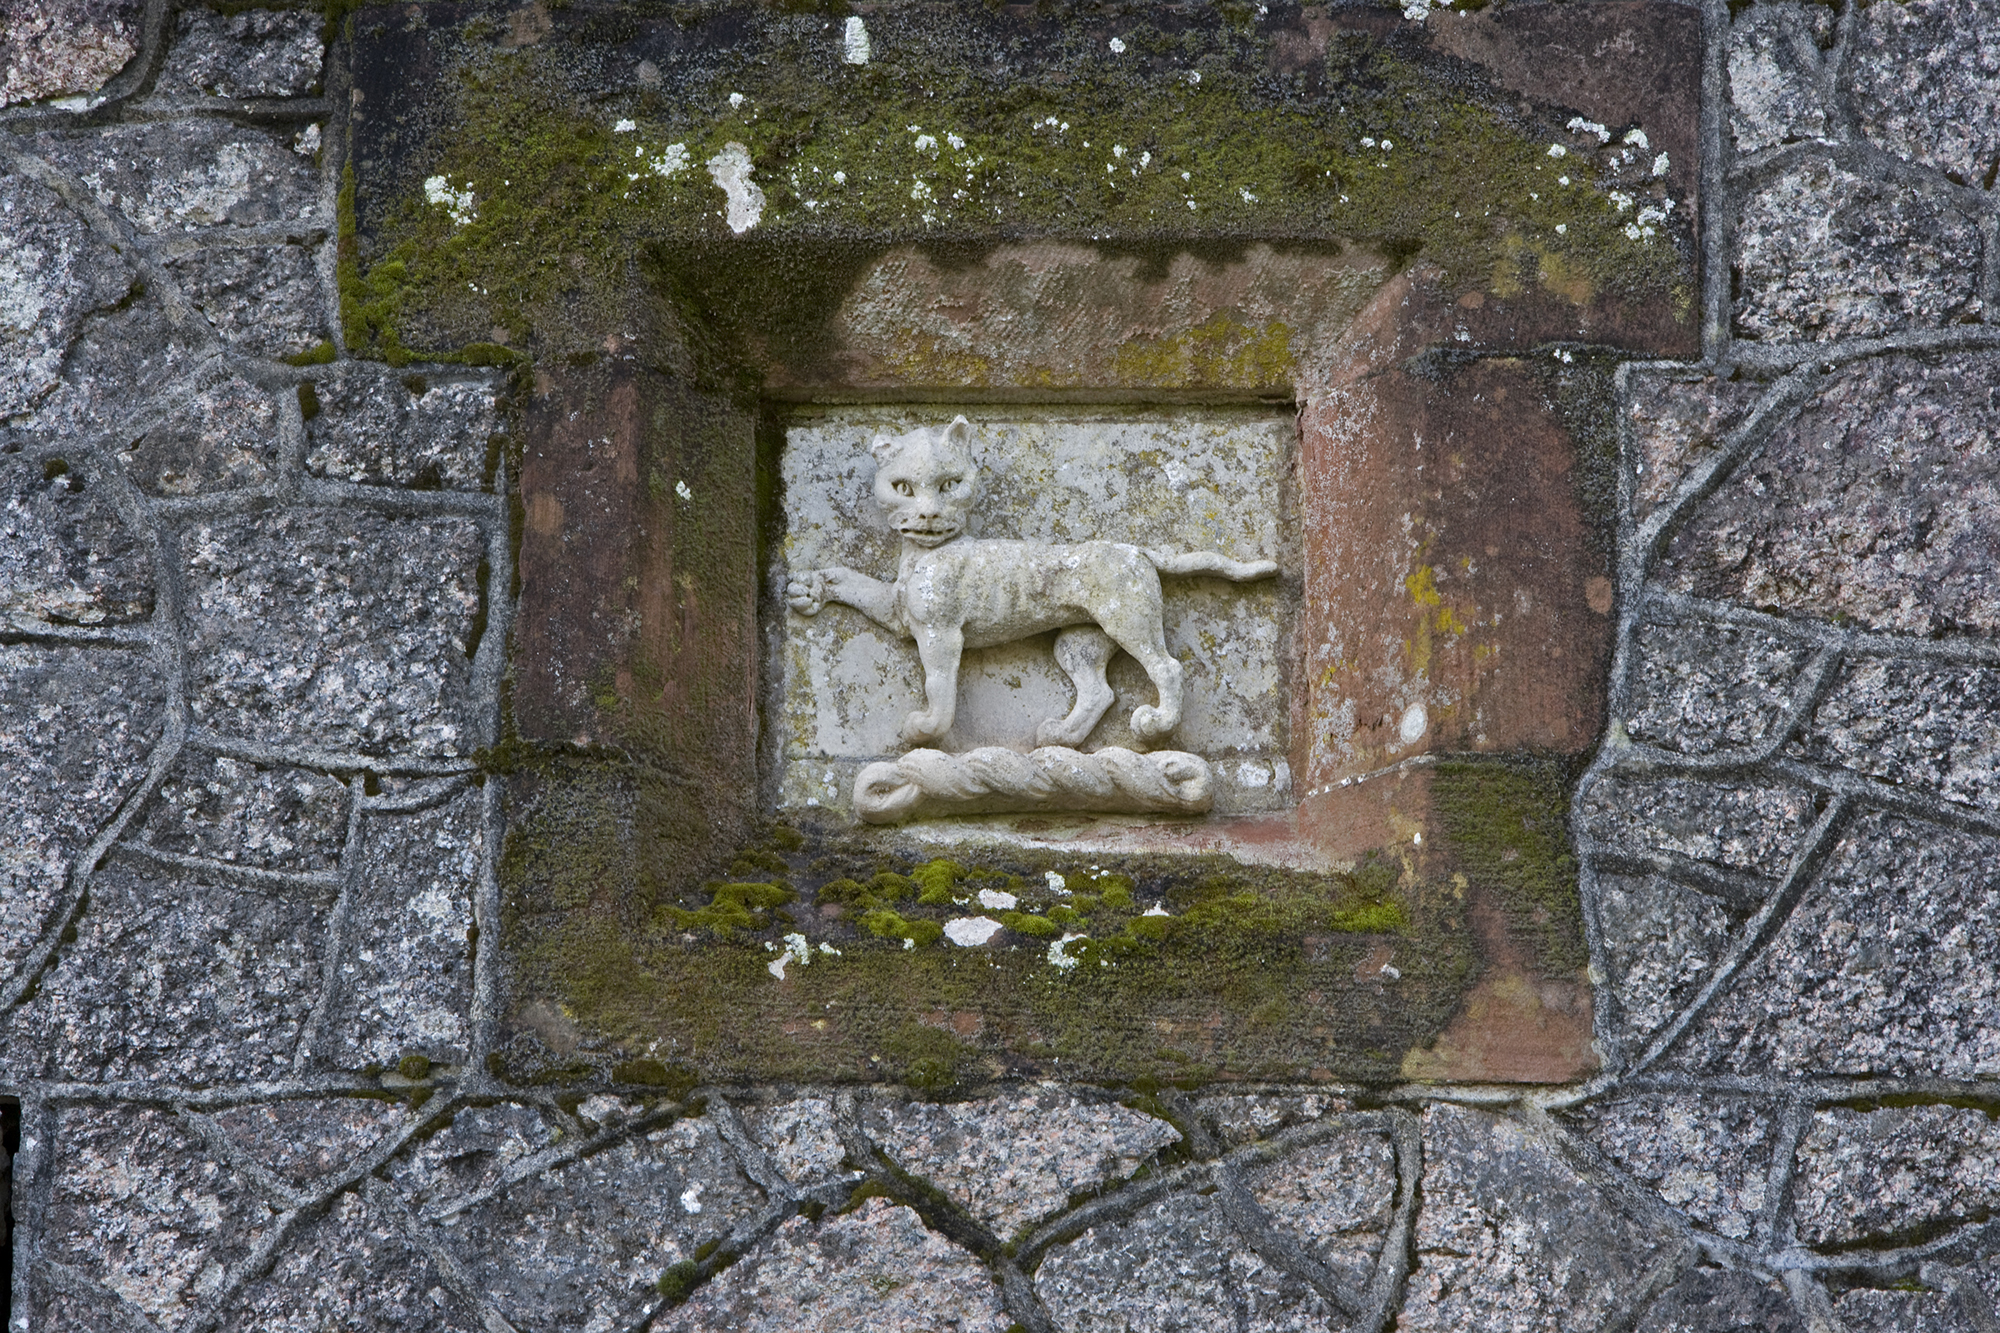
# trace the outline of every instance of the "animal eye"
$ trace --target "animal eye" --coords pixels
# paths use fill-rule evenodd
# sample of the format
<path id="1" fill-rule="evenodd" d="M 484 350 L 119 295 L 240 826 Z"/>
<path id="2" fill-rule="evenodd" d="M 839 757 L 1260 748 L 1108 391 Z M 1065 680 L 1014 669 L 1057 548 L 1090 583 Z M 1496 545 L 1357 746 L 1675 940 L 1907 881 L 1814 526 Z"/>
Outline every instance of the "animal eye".
<path id="1" fill-rule="evenodd" d="M 955 487 L 957 482 L 950 480 L 945 480 L 940 485 L 941 492 L 950 493 Z"/>
<path id="2" fill-rule="evenodd" d="M 899 480 L 894 483 L 894 489 L 899 495 L 908 496 L 913 495 L 913 489 L 909 481 Z"/>

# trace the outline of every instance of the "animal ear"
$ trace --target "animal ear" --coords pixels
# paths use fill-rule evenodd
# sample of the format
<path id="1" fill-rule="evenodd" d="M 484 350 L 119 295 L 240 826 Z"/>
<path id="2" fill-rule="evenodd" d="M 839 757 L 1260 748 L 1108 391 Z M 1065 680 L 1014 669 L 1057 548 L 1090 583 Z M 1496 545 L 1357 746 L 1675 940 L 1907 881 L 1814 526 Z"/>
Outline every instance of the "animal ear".
<path id="1" fill-rule="evenodd" d="M 894 440 L 889 436 L 877 433 L 870 442 L 869 450 L 872 456 L 879 462 L 887 458 L 894 448 Z"/>
<path id="2" fill-rule="evenodd" d="M 971 438 L 971 427 L 967 418 L 961 414 L 956 417 L 944 431 L 944 437 L 947 442 L 958 449 L 968 451 Z"/>

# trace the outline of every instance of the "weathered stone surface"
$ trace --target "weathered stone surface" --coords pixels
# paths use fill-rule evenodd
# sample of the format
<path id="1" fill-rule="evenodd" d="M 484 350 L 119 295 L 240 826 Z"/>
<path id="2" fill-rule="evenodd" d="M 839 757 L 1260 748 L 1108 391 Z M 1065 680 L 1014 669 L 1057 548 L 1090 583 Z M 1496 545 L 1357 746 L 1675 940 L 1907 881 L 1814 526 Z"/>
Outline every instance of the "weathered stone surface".
<path id="1" fill-rule="evenodd" d="M 342 481 L 462 490 L 486 488 L 490 444 L 504 427 L 499 405 L 503 383 L 495 377 L 448 367 L 394 372 L 366 363 L 342 362 L 314 377 L 314 398 L 319 410 L 308 422 L 307 470 Z"/>
<path id="2" fill-rule="evenodd" d="M 1170 1124 L 1112 1103 L 1090 1101 L 1064 1088 L 1050 1086 L 1005 1094 L 987 1101 L 945 1104 L 872 1102 L 864 1111 L 864 1124 L 898 1163 L 950 1194 L 1003 1239 L 1063 1207 L 1071 1196 L 1128 1176 L 1157 1151 L 1180 1137 Z"/>
<path id="3" fill-rule="evenodd" d="M 1765 740 L 1788 706 L 1798 670 L 1810 658 L 1810 650 L 1795 640 L 1747 628 L 1689 623 L 1654 623 L 1641 626 L 1635 643 L 1638 659 L 1626 727 L 1632 738 L 1689 754 L 1752 747 Z"/>
<path id="4" fill-rule="evenodd" d="M 1981 1326 L 1967 1317 L 1961 1305 L 1948 1294 L 1936 1292 L 1916 1292 L 1862 1288 L 1845 1293 L 1832 1303 L 1833 1313 L 1847 1329 L 1894 1330 L 1898 1333 L 1982 1333 Z"/>
<path id="5" fill-rule="evenodd" d="M 156 93 L 193 93 L 235 98 L 299 95 L 314 91 L 319 83 L 323 58 L 321 35 L 323 18 L 309 10 L 250 9 L 226 14 L 190 7 L 177 15 L 172 47 L 155 86 Z"/>
<path id="6" fill-rule="evenodd" d="M 338 863 L 346 835 L 348 791 L 340 782 L 323 774 L 299 769 L 271 768 L 195 752 L 184 752 L 128 839 L 173 854 L 211 858 L 265 868 L 289 870 L 328 870 Z"/>
<path id="7" fill-rule="evenodd" d="M 2000 455 L 1992 447 L 2000 415 L 1987 390 L 2000 370 L 2000 355 L 1977 353 L 1924 359 L 1895 356 L 1856 362 L 1829 378 L 1825 390 L 1709 500 L 1672 544 L 1660 573 L 1670 586 L 1797 614 L 1847 619 L 1869 628 L 1924 635 L 1958 632 L 1991 633 L 2000 626 L 2000 564 L 1993 555 L 2000 530 Z"/>
<path id="8" fill-rule="evenodd" d="M 1762 1281 L 1747 1273 L 1698 1268 L 1691 1270 L 1650 1305 L 1636 1327 L 1636 1333 L 1715 1333 L 1719 1330 L 1754 1330 L 1758 1333 L 1807 1333 L 1807 1328 L 1779 1281 Z"/>
<path id="9" fill-rule="evenodd" d="M 1009 1325 L 989 1275 L 976 1260 L 925 1228 L 915 1211 L 874 1197 L 852 1214 L 832 1216 L 818 1227 L 799 1216 L 786 1221 L 764 1246 L 699 1289 L 687 1304 L 666 1314 L 655 1326 L 662 1333 L 846 1333 L 860 1329 L 890 1333 L 923 1333 L 946 1328 L 967 1333 L 1002 1333 Z"/>
<path id="10" fill-rule="evenodd" d="M 273 479 L 278 456 L 278 414 L 271 393 L 226 370 L 177 386 L 157 404 L 157 415 L 148 427 L 117 443 L 117 459 L 140 488 L 158 495 L 180 495 L 261 484 Z"/>
<path id="11" fill-rule="evenodd" d="M 1783 877 L 1798 838 L 1810 827 L 1816 813 L 1810 792 L 1776 783 L 1731 785 L 1691 778 L 1645 779 L 1620 775 L 1595 782 L 1579 805 L 1580 831 L 1609 847 L 1632 852 L 1667 852 L 1772 878 Z"/>
<path id="12" fill-rule="evenodd" d="M 145 619 L 153 609 L 153 571 L 150 551 L 139 535 L 126 525 L 113 502 L 114 481 L 92 456 L 44 444 L 29 448 L 11 440 L 0 446 L 0 615 L 17 621 L 93 625 Z"/>
<path id="13" fill-rule="evenodd" d="M 1818 1113 L 1801 1141 L 1794 1190 L 1794 1217 L 1800 1240 L 1812 1245 L 1849 1246 L 1861 1241 L 1909 1243 L 1955 1222 L 1983 1220 L 2000 1201 L 2000 1128 L 1983 1110 L 1941 1105 L 1922 1105 L 1867 1111 L 1831 1107 Z"/>
<path id="14" fill-rule="evenodd" d="M 1629 1039 L 1639 1040 L 1659 1029 L 1692 999 L 1730 942 L 1732 921 L 1724 906 L 1715 899 L 1661 877 L 1598 873 L 1596 880 L 1604 953 L 1602 963 L 1619 1002 L 1623 1030 Z"/>
<path id="15" fill-rule="evenodd" d="M 239 247 L 204 247 L 165 264 L 196 309 L 200 311 L 225 342 L 250 354 L 276 358 L 307 352 L 326 338 L 328 300 L 320 285 L 313 249 L 304 244 Z"/>
<path id="16" fill-rule="evenodd" d="M 332 231 L 332 221 L 320 204 L 318 174 L 310 160 L 293 151 L 282 134 L 236 125 L 218 118 L 117 125 L 87 133 L 44 133 L 34 140 L 38 150 L 80 178 L 102 205 L 122 213 L 143 234 L 164 236 L 206 227 L 290 224 Z"/>
<path id="17" fill-rule="evenodd" d="M 1959 183 L 1989 186 L 1996 159 L 2000 159 L 2000 30 L 1995 30 L 1993 6 L 1983 0 L 1919 0 L 1887 9 L 1870 6 L 1860 12 L 1854 52 L 1849 58 L 1856 104 L 1864 131 L 1876 142 L 1906 158 L 1938 168 Z"/>
<path id="18" fill-rule="evenodd" d="M 276 1214 L 251 1188 L 206 1153 L 192 1128 L 167 1112 L 152 1109 L 73 1107 L 61 1112 L 52 1144 L 53 1192 L 41 1229 L 42 1254 L 94 1277 L 163 1327 L 174 1326 L 217 1294 L 231 1265 L 241 1262 Z"/>
<path id="19" fill-rule="evenodd" d="M 291 1238 L 269 1272 L 250 1284 L 230 1302 L 219 1328 L 222 1333 L 321 1333 L 329 1329 L 383 1331 L 424 1330 L 439 1333 L 478 1333 L 488 1327 L 453 1293 L 436 1266 L 409 1241 L 395 1221 L 384 1216 L 355 1192 L 339 1195 L 325 1214 L 302 1228 Z"/>
<path id="20" fill-rule="evenodd" d="M 1880 814 L 1861 815 L 1790 919 L 1669 1059 L 1706 1070 L 1759 1074 L 1927 1075 L 1958 1078 L 1989 1077 L 2000 1072 L 2000 980 L 1986 961 L 2000 954 L 2000 843 Z"/>
<path id="21" fill-rule="evenodd" d="M 1290 415 L 1213 409 L 1156 414 L 969 408 L 968 443 L 945 456 L 975 459 L 978 489 L 963 536 L 931 558 L 945 560 L 980 537 L 1054 544 L 1118 540 L 1171 555 L 1201 550 L 1296 569 L 1297 539 L 1288 484 L 1296 431 Z M 1048 742 L 1085 749 L 1170 747 L 1214 760 L 1214 806 L 1226 814 L 1281 807 L 1291 800 L 1284 672 L 1292 613 L 1283 583 L 1273 578 L 1232 584 L 1219 578 L 1169 578 L 1162 590 L 1164 642 L 1184 670 L 1186 705 L 1170 739 L 1134 732 L 1133 710 L 1155 704 L 1158 686 L 1128 653 L 1114 660 L 1109 679 L 1117 698 L 1088 736 L 1037 741 L 1039 724 L 1069 714 L 1077 689 L 1057 663 L 1046 633 L 967 651 L 958 673 L 955 721 L 933 744 L 947 753 Z M 782 760 L 779 806 L 846 809 L 855 774 L 866 761 L 894 756 L 904 718 L 929 705 L 915 643 L 845 604 L 805 615 L 796 602 L 779 627 L 772 717 Z M 950 408 L 928 413 L 850 409 L 796 420 L 788 431 L 784 460 L 785 534 L 770 577 L 773 592 L 831 566 L 884 582 L 898 579 L 899 539 L 874 489 L 878 468 L 868 441 L 883 434 L 902 442 L 892 465 L 909 471 L 945 445 L 925 426 L 951 420 Z"/>
<path id="22" fill-rule="evenodd" d="M 1664 1221 L 1638 1212 L 1632 1204 L 1585 1179 L 1546 1142 L 1517 1122 L 1466 1108 L 1438 1104 L 1425 1110 L 1425 1176 L 1416 1237 L 1417 1261 L 1396 1326 L 1402 1330 L 1503 1330 L 1514 1333 L 1604 1326 L 1628 1311 L 1636 1294 L 1656 1270 L 1675 1261 L 1683 1243 Z"/>
<path id="23" fill-rule="evenodd" d="M 655 1284 L 665 1269 L 685 1259 L 704 1241 L 722 1238 L 763 1204 L 762 1195 L 741 1173 L 713 1125 L 705 1120 L 684 1120 L 625 1138 L 598 1152 L 509 1185 L 494 1196 L 442 1221 L 440 1232 L 466 1261 L 481 1291 L 517 1326 L 571 1329 L 589 1333 L 628 1329 L 660 1296 Z"/>
<path id="24" fill-rule="evenodd" d="M 1244 1169 L 1241 1180 L 1278 1226 L 1290 1232 L 1355 1290 L 1366 1290 L 1395 1210 L 1398 1179 L 1390 1140 L 1377 1133 L 1357 1132 L 1296 1150 L 1274 1161 Z"/>
<path id="25" fill-rule="evenodd" d="M 1192 1333 L 1220 1326 L 1251 1329 L 1263 1333 L 1304 1333 L 1325 1328 L 1335 1313 L 1314 1291 L 1254 1253 L 1232 1230 L 1213 1195 L 1184 1194 L 1149 1205 L 1125 1222 L 1100 1225 L 1047 1254 L 1036 1274 L 1036 1285 L 1057 1327 L 1067 1333 L 1112 1329 L 1125 1333 Z"/>
<path id="26" fill-rule="evenodd" d="M 25 952 L 37 942 L 62 896 L 70 860 L 89 841 L 143 774 L 149 750 L 158 736 L 166 691 L 161 671 L 147 654 L 125 650 L 103 651 L 0 646 L 0 755 L 0 808 L 9 812 L 0 827 L 0 975 L 10 974 Z"/>
<path id="27" fill-rule="evenodd" d="M 1787 142 L 1827 137 L 1826 80 L 1821 48 L 1833 39 L 1834 13 L 1823 5 L 1783 3 L 1758 5 L 1736 14 L 1728 36 L 1730 122 L 1737 151 L 1749 153 Z"/>
<path id="28" fill-rule="evenodd" d="M 0 105 L 97 92 L 128 63 L 137 52 L 145 7 L 142 0 L 35 0 L 9 6 L 4 33 L 0 33 Z"/>
<path id="29" fill-rule="evenodd" d="M 1902 785 L 1921 785 L 1950 800 L 1991 809 L 2000 799 L 2000 734 L 1991 721 L 2000 713 L 2000 670 L 1936 664 L 1863 659 L 1846 668 L 1792 751 Z"/>
<path id="30" fill-rule="evenodd" d="M 1980 243 L 1976 222 L 1932 195 L 1877 181 L 1830 163 L 1809 161 L 1786 167 L 1746 204 L 1736 233 L 1740 294 L 1735 305 L 1735 326 L 1740 336 L 1770 340 L 1827 339 L 1864 336 L 1978 320 L 1983 309 L 1978 289 Z"/>
<path id="31" fill-rule="evenodd" d="M 14 416 L 33 406 L 54 387 L 62 371 L 64 357 L 87 312 L 118 300 L 130 290 L 136 274 L 128 263 L 104 246 L 85 223 L 51 190 L 17 171 L 0 176 L 0 419 Z"/>
<path id="32" fill-rule="evenodd" d="M 191 709 L 198 722 L 266 742 L 377 753 L 455 755 L 478 743 L 465 695 L 472 627 L 480 599 L 474 575 L 484 549 L 475 523 L 462 519 L 397 520 L 357 511 L 280 511 L 202 523 L 185 530 L 178 545 L 186 568 Z"/>
<path id="33" fill-rule="evenodd" d="M 744 1108 L 742 1114 L 747 1127 L 786 1179 L 795 1185 L 809 1187 L 839 1176 L 851 1176 L 855 1173 L 842 1169 L 846 1151 L 839 1137 L 831 1100 L 825 1097 L 807 1097 L 766 1107 Z"/>
<path id="34" fill-rule="evenodd" d="M 1719 443 L 1720 438 L 1740 422 L 1762 387 L 1751 382 L 1720 380 L 1688 372 L 1635 368 L 1627 372 L 1623 411 L 1631 424 L 1634 452 L 1629 462 L 1633 470 L 1631 507 L 1633 518 L 1642 520 L 1670 494 L 1688 470 Z"/>
<path id="35" fill-rule="evenodd" d="M 92 876 L 88 909 L 33 999 L 21 1009 L 0 1060 L 43 1077 L 152 1078 L 186 1084 L 279 1077 L 290 1072 L 294 1046 L 314 999 L 320 969 L 322 924 L 332 904 L 332 891 L 240 887 L 116 864 Z"/>
<path id="36" fill-rule="evenodd" d="M 457 1109 L 446 1126 L 417 1140 L 389 1164 L 389 1177 L 412 1205 L 431 1211 L 494 1187 L 506 1171 L 522 1159 L 546 1148 L 556 1140 L 556 1131 L 541 1110 L 508 1102 L 489 1106 L 468 1106 Z"/>
<path id="37" fill-rule="evenodd" d="M 171 394 L 180 389 L 218 381 L 212 370 L 204 380 L 197 362 L 200 352 L 193 333 L 172 323 L 154 296 L 87 316 L 70 350 L 61 382 L 19 426 L 18 439 L 59 450 L 92 444 L 110 455 L 132 443 L 136 431 L 150 430 L 173 405 Z M 206 423 L 210 429 L 220 429 L 223 423 Z"/>
<path id="38" fill-rule="evenodd" d="M 282 1181 L 303 1189 L 346 1167 L 397 1129 L 411 1113 L 399 1103 L 369 1098 L 326 1098 L 271 1102 L 228 1108 L 213 1115 L 230 1139 Z"/>
<path id="39" fill-rule="evenodd" d="M 332 1033 L 335 1064 L 350 1069 L 373 1063 L 391 1067 L 405 1055 L 420 1054 L 437 1063 L 463 1063 L 469 1037 L 473 958 L 473 900 L 486 847 L 480 793 L 475 789 L 430 810 L 404 816 L 368 818 L 362 839 L 365 865 L 351 919 L 349 951 L 340 967 L 346 995 Z"/>
<path id="40" fill-rule="evenodd" d="M 1777 1127 L 1772 1108 L 1751 1100 L 1669 1095 L 1633 1097 L 1594 1105 L 1574 1116 L 1572 1121 L 1612 1157 L 1698 1225 L 1736 1240 L 1748 1239 L 1767 1201 L 1767 1184 Z"/>
<path id="41" fill-rule="evenodd" d="M 1321 1094 L 1245 1093 L 1231 1092 L 1195 1098 L 1194 1109 L 1224 1144 L 1234 1147 L 1264 1138 L 1283 1128 L 1316 1120 L 1325 1114 L 1347 1110 L 1350 1104 L 1345 1098 Z"/>

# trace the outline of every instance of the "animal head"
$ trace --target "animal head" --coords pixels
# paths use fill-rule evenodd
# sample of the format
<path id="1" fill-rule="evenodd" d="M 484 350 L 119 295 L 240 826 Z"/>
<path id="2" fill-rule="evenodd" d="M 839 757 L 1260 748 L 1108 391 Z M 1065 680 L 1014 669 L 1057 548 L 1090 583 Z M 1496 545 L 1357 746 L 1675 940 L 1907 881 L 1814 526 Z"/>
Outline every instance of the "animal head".
<path id="1" fill-rule="evenodd" d="M 971 425 L 963 415 L 941 429 L 919 428 L 894 436 L 877 434 L 869 449 L 877 464 L 873 495 L 895 529 L 909 541 L 924 547 L 938 547 L 963 534 L 970 508 L 979 495 L 978 467 L 970 452 Z"/>

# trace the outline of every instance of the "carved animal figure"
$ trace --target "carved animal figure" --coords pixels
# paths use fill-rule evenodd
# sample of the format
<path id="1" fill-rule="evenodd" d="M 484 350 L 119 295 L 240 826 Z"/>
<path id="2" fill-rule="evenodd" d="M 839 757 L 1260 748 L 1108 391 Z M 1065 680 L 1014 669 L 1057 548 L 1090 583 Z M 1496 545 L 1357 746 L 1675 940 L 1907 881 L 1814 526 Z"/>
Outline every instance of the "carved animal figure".
<path id="1" fill-rule="evenodd" d="M 1211 574 L 1243 582 L 1276 574 L 1274 561 L 1240 562 L 1211 551 L 1169 555 L 1110 540 L 1068 544 L 964 537 L 969 512 L 980 492 L 978 469 L 969 449 L 971 426 L 962 415 L 942 430 L 919 428 L 897 436 L 877 435 L 869 446 L 877 464 L 873 495 L 903 539 L 897 578 L 889 584 L 842 566 L 802 572 L 787 582 L 787 602 L 802 615 L 816 615 L 829 600 L 852 606 L 892 631 L 914 639 L 923 666 L 926 707 L 909 715 L 900 729 L 904 743 L 921 745 L 943 736 L 953 724 L 962 651 L 1058 630 L 1054 657 L 1075 684 L 1076 702 L 1069 716 L 1041 723 L 1036 745 L 1080 745 L 1115 699 L 1104 672 L 1118 647 L 1138 660 L 1157 690 L 1158 704 L 1136 707 L 1130 722 L 1135 735 L 1149 742 L 1173 732 L 1182 715 L 1182 668 L 1165 647 L 1159 574 Z"/>

